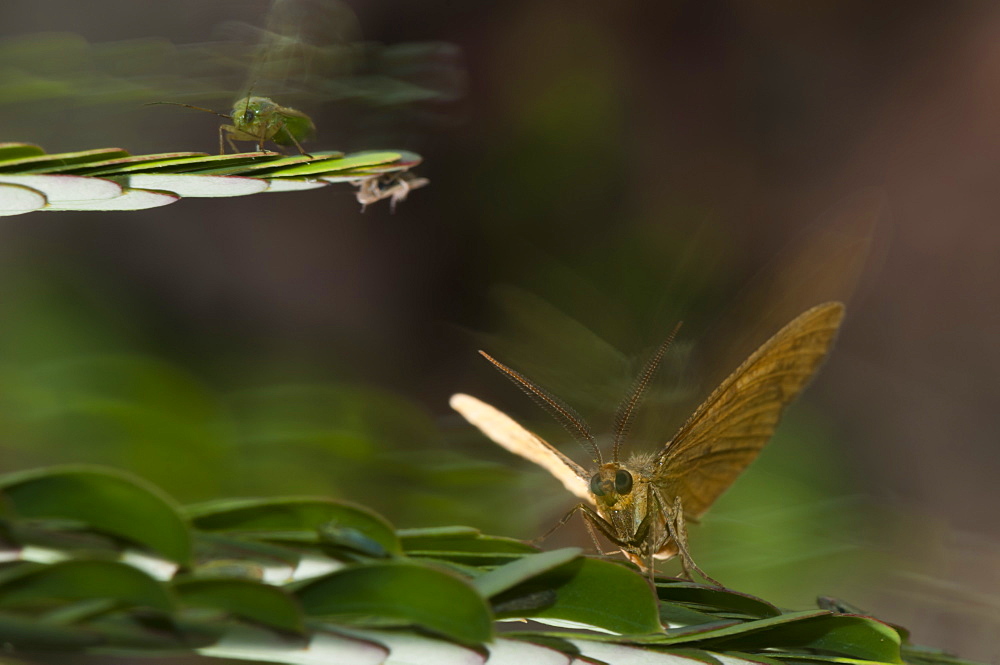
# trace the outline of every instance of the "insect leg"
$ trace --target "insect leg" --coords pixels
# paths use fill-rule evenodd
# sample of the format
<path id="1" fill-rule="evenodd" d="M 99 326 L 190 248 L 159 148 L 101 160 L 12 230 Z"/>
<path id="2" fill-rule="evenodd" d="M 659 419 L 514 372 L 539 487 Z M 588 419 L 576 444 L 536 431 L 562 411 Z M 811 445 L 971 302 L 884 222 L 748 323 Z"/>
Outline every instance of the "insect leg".
<path id="1" fill-rule="evenodd" d="M 236 132 L 235 128 L 231 125 L 221 125 L 219 134 L 220 146 L 220 154 L 224 154 L 223 143 L 223 133 L 225 136 L 226 141 L 234 153 L 239 153 L 240 151 L 235 144 L 234 139 Z"/>
<path id="2" fill-rule="evenodd" d="M 285 132 L 292 141 L 300 153 L 300 154 L 311 158 L 312 156 L 306 153 L 294 135 L 289 131 L 283 122 L 279 130 L 284 128 Z"/>
<path id="3" fill-rule="evenodd" d="M 676 497 L 672 509 L 668 511 L 667 520 L 667 527 L 677 546 L 681 556 L 682 566 L 687 576 L 691 578 L 690 574 L 692 570 L 696 572 L 704 579 L 714 586 L 725 588 L 722 584 L 707 574 L 696 564 L 691 555 L 687 543 L 687 536 L 683 513 L 681 497 Z"/>
<path id="4" fill-rule="evenodd" d="M 672 539 L 677 547 L 685 577 L 692 579 L 692 571 L 696 572 L 704 579 L 710 583 L 721 588 L 726 588 L 722 584 L 704 572 L 694 561 L 690 553 L 687 543 L 687 537 L 681 498 L 677 496 L 671 506 L 665 502 L 658 488 L 654 488 L 654 495 L 665 517 L 666 532 L 659 546 L 665 545 L 668 540 Z"/>
<path id="5" fill-rule="evenodd" d="M 572 509 L 558 522 L 544 534 L 531 542 L 535 543 L 539 543 L 545 540 L 553 533 L 568 522 L 577 511 L 584 511 L 584 520 L 595 546 L 598 552 L 603 555 L 607 554 L 601 547 L 594 530 L 586 511 L 590 511 L 589 507 L 583 504 L 579 504 Z"/>

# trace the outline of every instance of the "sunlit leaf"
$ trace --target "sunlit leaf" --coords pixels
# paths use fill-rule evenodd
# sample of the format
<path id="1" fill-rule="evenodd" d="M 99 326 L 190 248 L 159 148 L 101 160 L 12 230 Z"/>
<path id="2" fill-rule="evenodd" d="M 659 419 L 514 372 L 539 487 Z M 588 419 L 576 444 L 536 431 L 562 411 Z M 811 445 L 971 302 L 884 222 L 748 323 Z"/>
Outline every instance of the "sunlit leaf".
<path id="1" fill-rule="evenodd" d="M 241 618 L 256 622 L 276 629 L 299 633 L 304 629 L 301 610 L 295 600 L 287 593 L 279 588 L 248 580 L 230 579 L 205 579 L 197 578 L 176 581 L 172 586 L 182 603 L 193 606 L 221 609 Z"/>
<path id="2" fill-rule="evenodd" d="M 126 473 L 101 467 L 67 466 L 10 474 L 0 478 L 0 488 L 6 508 L 12 515 L 21 518 L 77 520 L 85 526 L 144 546 L 170 560 L 184 564 L 190 561 L 191 543 L 188 525 L 171 499 L 158 489 L 145 481 Z"/>
<path id="3" fill-rule="evenodd" d="M 0 578 L 0 607 L 10 608 L 35 605 L 42 602 L 105 599 L 115 601 L 124 606 L 147 607 L 167 612 L 173 609 L 174 604 L 166 590 L 160 583 L 133 567 L 122 563 L 107 561 L 68 561 L 49 565 L 24 568 L 17 574 Z"/>
<path id="4" fill-rule="evenodd" d="M 384 617 L 421 626 L 464 643 L 477 644 L 489 640 L 492 634 L 492 617 L 484 600 L 469 583 L 456 576 L 428 566 L 404 562 L 379 562 L 348 568 L 307 583 L 297 589 L 296 594 L 308 615 L 336 620 L 358 620 L 364 617 Z"/>

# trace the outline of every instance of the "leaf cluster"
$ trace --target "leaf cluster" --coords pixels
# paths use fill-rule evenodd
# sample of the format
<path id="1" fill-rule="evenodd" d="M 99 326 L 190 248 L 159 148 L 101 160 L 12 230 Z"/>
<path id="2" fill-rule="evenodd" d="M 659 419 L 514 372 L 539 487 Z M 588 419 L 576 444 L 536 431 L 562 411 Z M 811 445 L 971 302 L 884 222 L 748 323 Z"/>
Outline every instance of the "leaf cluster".
<path id="1" fill-rule="evenodd" d="M 185 197 L 231 197 L 267 192 L 307 190 L 347 182 L 359 187 L 358 200 L 364 205 L 388 197 L 394 203 L 405 198 L 409 190 L 426 184 L 426 179 L 413 177 L 408 171 L 423 160 L 418 154 L 402 151 L 358 152 L 346 155 L 336 151 L 319 151 L 306 155 L 287 156 L 270 152 L 243 153 L 231 155 L 210 155 L 194 152 L 180 152 L 134 155 L 118 148 L 105 148 L 70 153 L 48 154 L 37 145 L 22 143 L 0 143 L 0 216 L 21 214 L 38 210 L 53 211 L 76 210 L 137 210 L 167 205 Z"/>
<path id="2" fill-rule="evenodd" d="M 486 535 L 467 527 L 398 530 L 374 512 L 355 504 L 314 497 L 221 500 L 183 507 L 148 482 L 120 471 L 94 466 L 62 466 L 0 476 L 0 534 L 5 560 L 0 569 L 0 638 L 15 654 L 47 649 L 68 653 L 124 653 L 154 656 L 178 652 L 289 663 L 314 662 L 317 656 L 344 663 L 421 662 L 570 662 L 574 657 L 623 664 L 641 655 L 650 662 L 864 663 L 959 662 L 931 651 L 907 647 L 903 630 L 838 605 L 791 613 L 742 593 L 667 578 L 645 579 L 628 564 L 582 556 L 578 547 L 544 552 L 521 541 Z"/>

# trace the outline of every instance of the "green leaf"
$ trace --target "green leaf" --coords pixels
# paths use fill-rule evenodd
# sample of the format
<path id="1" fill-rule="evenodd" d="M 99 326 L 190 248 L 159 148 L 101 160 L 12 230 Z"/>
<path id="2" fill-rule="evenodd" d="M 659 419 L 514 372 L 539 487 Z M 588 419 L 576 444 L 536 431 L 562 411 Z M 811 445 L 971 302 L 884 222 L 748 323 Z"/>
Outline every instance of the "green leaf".
<path id="1" fill-rule="evenodd" d="M 0 144 L 0 165 L 7 161 L 15 160 L 44 154 L 44 150 L 37 145 L 24 143 L 10 142 L 4 142 Z"/>
<path id="2" fill-rule="evenodd" d="M 686 582 L 656 582 L 658 599 L 684 604 L 697 611 L 754 617 L 773 617 L 781 614 L 780 610 L 771 604 L 753 596 L 732 590 Z"/>
<path id="3" fill-rule="evenodd" d="M 316 535 L 322 528 L 331 526 L 353 529 L 381 545 L 388 552 L 398 554 L 403 551 L 391 525 L 375 512 L 356 505 L 322 498 L 304 497 L 286 497 L 269 499 L 225 500 L 206 503 L 188 507 L 187 511 L 196 527 L 206 531 L 240 532 L 247 533 L 272 531 L 308 531 Z"/>
<path id="4" fill-rule="evenodd" d="M 485 573 L 473 580 L 473 584 L 483 596 L 488 598 L 496 595 L 532 578 L 575 559 L 580 556 L 582 548 L 571 547 L 557 550 L 524 556 L 516 560 Z"/>
<path id="5" fill-rule="evenodd" d="M 57 649 L 65 651 L 78 650 L 85 647 L 98 646 L 103 642 L 102 636 L 88 629 L 72 626 L 43 624 L 34 616 L 17 614 L 4 612 L 0 614 L 0 642 L 11 645 L 20 650 L 43 649 L 51 651 Z"/>
<path id="6" fill-rule="evenodd" d="M 65 466 L 10 474 L 0 477 L 0 494 L 4 499 L 4 508 L 20 518 L 43 519 L 66 519 L 78 521 L 95 530 L 121 538 L 146 547 L 171 561 L 187 565 L 191 556 L 191 540 L 188 524 L 171 498 L 151 484 L 124 472 L 100 467 L 82 466 Z"/>
<path id="7" fill-rule="evenodd" d="M 242 579 L 215 579 L 195 578 L 175 581 L 173 587 L 181 601 L 186 605 L 225 610 L 233 615 L 277 629 L 301 634 L 304 629 L 302 612 L 296 600 L 282 588 Z"/>
<path id="8" fill-rule="evenodd" d="M 805 648 L 825 651 L 835 656 L 888 663 L 901 663 L 899 634 L 889 626 L 872 618 L 849 615 L 833 615 L 821 610 L 788 613 L 773 617 L 731 625 L 709 630 L 674 632 L 662 637 L 656 637 L 645 640 L 649 643 L 679 644 L 697 641 L 699 645 L 714 650 L 745 651 L 768 648 Z"/>
<path id="9" fill-rule="evenodd" d="M 492 635 L 492 617 L 484 600 L 467 581 L 457 576 L 428 566 L 406 561 L 390 561 L 360 565 L 338 571 L 300 586 L 296 593 L 308 615 L 337 620 L 357 620 L 365 617 L 388 618 L 414 624 L 466 644 L 478 644 L 488 641 Z"/>
<path id="10" fill-rule="evenodd" d="M 0 606 L 8 608 L 57 601 L 73 601 L 95 599 L 111 599 L 123 606 L 146 607 L 168 612 L 172 610 L 174 604 L 163 585 L 134 567 L 122 563 L 107 561 L 67 561 L 50 565 L 21 568 L 11 575 L 0 580 Z"/>
<path id="11" fill-rule="evenodd" d="M 580 623 L 622 634 L 645 634 L 662 632 L 655 600 L 646 579 L 619 563 L 587 558 L 580 558 L 531 579 L 494 599 L 498 601 L 546 589 L 555 589 L 556 601 L 550 606 L 524 616 L 537 619 L 552 619 Z"/>
<path id="12" fill-rule="evenodd" d="M 762 629 L 758 626 L 768 620 L 743 624 L 752 628 L 742 636 L 718 641 L 711 639 L 711 645 L 721 644 L 726 648 L 741 650 L 778 647 L 813 649 L 852 659 L 877 661 L 885 663 L 902 663 L 899 634 L 888 625 L 871 618 L 849 615 L 807 616 L 801 619 L 781 625 L 774 623 Z"/>
<path id="13" fill-rule="evenodd" d="M 439 529 L 427 530 L 409 530 L 400 532 L 402 547 L 409 555 L 430 555 L 450 553 L 498 553 L 529 554 L 539 552 L 538 548 L 522 541 L 510 538 L 483 535 L 477 530 L 458 527 L 444 527 Z"/>
<path id="14" fill-rule="evenodd" d="M 102 160 L 128 156 L 127 152 L 118 148 L 103 148 L 69 153 L 36 155 L 7 160 L 0 162 L 0 172 L 9 173 L 45 173 L 62 171 Z"/>
<path id="15" fill-rule="evenodd" d="M 371 166 L 398 161 L 401 153 L 395 152 L 371 152 L 369 153 L 357 153 L 340 158 L 329 158 L 317 160 L 307 164 L 278 169 L 267 173 L 267 177 L 299 177 L 308 175 L 317 176 L 329 173 L 353 169 L 364 166 Z"/>

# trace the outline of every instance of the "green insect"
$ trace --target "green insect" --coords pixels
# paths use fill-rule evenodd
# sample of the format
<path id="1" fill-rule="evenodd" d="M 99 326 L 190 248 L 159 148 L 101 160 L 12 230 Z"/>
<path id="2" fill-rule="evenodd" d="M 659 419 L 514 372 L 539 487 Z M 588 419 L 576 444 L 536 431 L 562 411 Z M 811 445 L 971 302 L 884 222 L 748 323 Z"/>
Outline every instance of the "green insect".
<path id="1" fill-rule="evenodd" d="M 302 147 L 301 143 L 314 137 L 316 130 L 314 123 L 308 115 L 295 109 L 281 106 L 266 97 L 248 96 L 235 102 L 230 116 L 207 108 L 174 102 L 154 102 L 153 104 L 175 105 L 211 113 L 230 120 L 232 124 L 224 124 L 219 127 L 219 153 L 224 154 L 224 141 L 235 152 L 239 152 L 235 142 L 253 142 L 257 144 L 257 150 L 263 152 L 265 142 L 270 141 L 280 146 L 294 145 L 301 154 L 307 154 Z"/>

